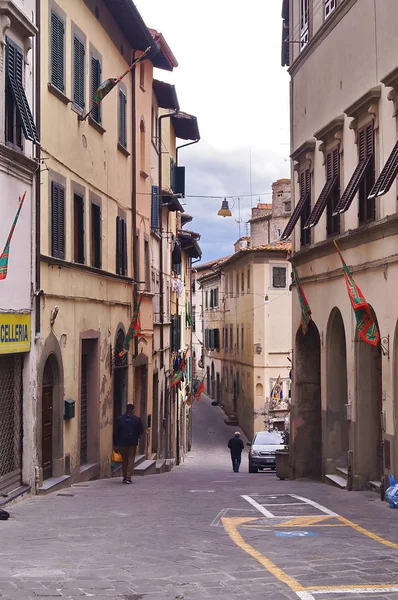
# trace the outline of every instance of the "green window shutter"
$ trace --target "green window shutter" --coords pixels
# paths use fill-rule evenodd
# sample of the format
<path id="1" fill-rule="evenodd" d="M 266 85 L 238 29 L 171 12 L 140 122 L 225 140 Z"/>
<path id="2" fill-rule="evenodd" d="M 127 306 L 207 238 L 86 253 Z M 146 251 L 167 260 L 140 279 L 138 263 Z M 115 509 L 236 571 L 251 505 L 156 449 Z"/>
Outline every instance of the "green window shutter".
<path id="1" fill-rule="evenodd" d="M 23 86 L 24 74 L 24 58 L 21 50 L 7 38 L 6 64 L 7 66 L 7 82 L 11 89 L 13 97 L 19 117 L 21 121 L 22 128 L 25 138 L 35 143 L 40 143 L 39 137 L 36 127 Z"/>
<path id="2" fill-rule="evenodd" d="M 125 148 L 127 147 L 127 138 L 126 115 L 126 102 L 127 104 L 126 96 L 122 90 L 119 90 L 119 132 L 118 130 L 119 138 L 119 144 Z"/>
<path id="3" fill-rule="evenodd" d="M 93 98 L 97 90 L 101 83 L 101 64 L 99 60 L 93 56 L 91 58 L 91 97 Z M 91 116 L 97 123 L 101 124 L 101 103 L 95 104 L 92 100 L 92 111 Z"/>
<path id="4" fill-rule="evenodd" d="M 121 222 L 121 218 L 120 217 L 116 217 L 116 273 L 120 275 L 122 270 L 121 264 L 122 248 Z"/>
<path id="5" fill-rule="evenodd" d="M 75 35 L 74 37 L 73 50 L 73 104 L 84 111 L 85 106 L 85 47 L 83 42 Z"/>
<path id="6" fill-rule="evenodd" d="M 63 93 L 65 90 L 64 71 L 65 51 L 65 28 L 63 20 L 53 11 L 51 13 L 51 45 L 50 49 L 51 71 L 51 83 Z"/>
<path id="7" fill-rule="evenodd" d="M 152 186 L 151 209 L 151 229 L 159 229 L 159 201 L 160 203 L 159 194 L 159 186 Z"/>

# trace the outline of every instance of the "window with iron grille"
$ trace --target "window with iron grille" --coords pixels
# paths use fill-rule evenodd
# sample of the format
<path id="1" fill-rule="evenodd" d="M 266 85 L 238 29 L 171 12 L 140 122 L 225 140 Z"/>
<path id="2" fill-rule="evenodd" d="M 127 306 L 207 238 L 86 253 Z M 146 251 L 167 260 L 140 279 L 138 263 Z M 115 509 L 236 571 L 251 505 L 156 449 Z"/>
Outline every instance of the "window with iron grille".
<path id="1" fill-rule="evenodd" d="M 0 412 L 1 416 L 0 423 L 0 493 L 6 493 L 18 487 L 21 483 L 22 445 L 22 372 L 21 355 L 6 355 L 0 357 Z"/>
<path id="2" fill-rule="evenodd" d="M 83 111 L 85 107 L 85 46 L 83 41 L 74 33 L 73 46 L 73 105 Z"/>
<path id="3" fill-rule="evenodd" d="M 282 266 L 272 266 L 272 287 L 275 288 L 286 288 L 287 278 L 287 271 L 286 267 Z"/>
<path id="4" fill-rule="evenodd" d="M 340 231 L 340 216 L 338 215 L 332 216 L 340 199 L 340 148 L 338 145 L 337 147 L 327 152 L 326 157 L 326 172 L 327 180 L 337 178 L 337 182 L 334 186 L 333 190 L 328 200 L 326 209 L 327 215 L 327 235 L 337 235 Z"/>
<path id="5" fill-rule="evenodd" d="M 8 144 L 22 148 L 22 131 L 25 138 L 35 143 L 39 143 L 39 137 L 24 89 L 24 69 L 25 65 L 23 52 L 19 47 L 8 38 L 6 38 L 6 70 L 5 93 L 5 126 L 6 140 Z"/>
<path id="6" fill-rule="evenodd" d="M 63 92 L 65 91 L 65 25 L 63 19 L 58 14 L 51 10 L 50 54 L 50 64 L 51 84 L 59 90 Z"/>
<path id="7" fill-rule="evenodd" d="M 91 265 L 97 268 L 101 268 L 101 207 L 93 202 L 91 205 L 91 238 L 90 242 L 91 248 Z"/>
<path id="8" fill-rule="evenodd" d="M 64 259 L 65 257 L 65 188 L 52 180 L 51 185 L 51 253 L 53 257 Z"/>
<path id="9" fill-rule="evenodd" d="M 91 98 L 93 98 L 97 90 L 101 83 L 101 63 L 99 59 L 92 55 L 91 56 Z M 92 100 L 91 113 L 91 117 L 96 123 L 101 124 L 101 103 L 97 104 Z"/>
<path id="10" fill-rule="evenodd" d="M 373 122 L 358 130 L 358 152 L 359 162 L 365 159 L 370 159 L 359 187 L 359 223 L 371 221 L 375 219 L 375 198 L 369 196 L 375 182 L 374 138 L 374 125 Z"/>
<path id="11" fill-rule="evenodd" d="M 300 49 L 302 49 L 308 44 L 309 40 L 309 0 L 300 0 Z"/>
<path id="12" fill-rule="evenodd" d="M 116 219 L 116 274 L 126 276 L 127 274 L 127 226 L 126 222 L 124 218 L 118 216 Z"/>
<path id="13" fill-rule="evenodd" d="M 301 246 L 309 245 L 311 242 L 311 229 L 304 229 L 311 212 L 311 188 L 310 171 L 307 167 L 307 169 L 301 171 L 300 176 L 300 198 L 306 197 L 307 199 L 301 213 L 300 222 L 300 238 Z"/>
<path id="14" fill-rule="evenodd" d="M 327 19 L 332 12 L 336 9 L 337 5 L 337 0 L 324 0 L 324 9 L 325 19 Z"/>
<path id="15" fill-rule="evenodd" d="M 123 148 L 127 149 L 127 130 L 126 113 L 126 109 L 127 101 L 126 94 L 119 88 L 119 100 L 118 129 L 118 133 L 119 143 Z"/>

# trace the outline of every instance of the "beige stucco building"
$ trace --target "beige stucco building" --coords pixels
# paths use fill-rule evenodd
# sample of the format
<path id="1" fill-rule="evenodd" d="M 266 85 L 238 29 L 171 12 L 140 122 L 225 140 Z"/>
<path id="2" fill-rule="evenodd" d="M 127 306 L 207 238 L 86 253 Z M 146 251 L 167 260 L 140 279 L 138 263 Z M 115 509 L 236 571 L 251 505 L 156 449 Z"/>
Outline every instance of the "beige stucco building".
<path id="1" fill-rule="evenodd" d="M 293 338 L 294 358 L 292 402 L 292 475 L 328 477 L 341 484 L 357 488 L 378 487 L 386 474 L 396 472 L 398 463 L 397 426 L 397 308 L 395 304 L 397 272 L 397 165 L 395 152 L 391 154 L 397 139 L 397 108 L 398 62 L 394 50 L 397 39 L 398 9 L 395 0 L 324 0 L 315 4 L 306 0 L 284 0 L 283 7 L 282 63 L 289 66 L 291 78 L 291 146 L 294 181 L 292 188 L 294 212 L 287 234 L 293 231 L 293 260 L 312 311 L 312 323 L 306 336 L 300 330 L 300 307 L 295 293 L 293 305 Z M 340 260 L 333 246 L 333 239 L 337 240 L 345 260 L 371 308 L 381 336 L 381 342 L 376 348 L 360 340 L 353 311 L 347 293 Z"/>

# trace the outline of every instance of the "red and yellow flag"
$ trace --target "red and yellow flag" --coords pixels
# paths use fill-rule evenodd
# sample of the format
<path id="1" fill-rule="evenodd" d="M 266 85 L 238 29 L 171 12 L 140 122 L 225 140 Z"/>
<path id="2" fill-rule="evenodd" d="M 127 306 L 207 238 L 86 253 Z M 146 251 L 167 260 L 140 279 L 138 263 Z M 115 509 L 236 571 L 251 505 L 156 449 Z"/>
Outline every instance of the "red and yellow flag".
<path id="1" fill-rule="evenodd" d="M 340 257 L 343 267 L 347 290 L 356 319 L 360 338 L 361 340 L 374 346 L 377 346 L 380 340 L 380 337 L 378 329 L 373 317 L 372 312 L 360 289 L 355 283 L 338 247 L 336 241 L 333 242 Z"/>

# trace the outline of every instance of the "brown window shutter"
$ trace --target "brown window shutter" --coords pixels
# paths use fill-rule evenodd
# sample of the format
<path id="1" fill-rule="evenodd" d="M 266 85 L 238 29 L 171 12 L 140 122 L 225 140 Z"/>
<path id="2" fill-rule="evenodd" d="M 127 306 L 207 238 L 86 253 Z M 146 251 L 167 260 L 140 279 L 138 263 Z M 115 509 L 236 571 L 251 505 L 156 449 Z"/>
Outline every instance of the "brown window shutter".
<path id="1" fill-rule="evenodd" d="M 116 273 L 120 275 L 122 274 L 122 263 L 121 265 L 122 257 L 122 246 L 121 223 L 121 218 L 117 216 L 116 219 Z"/>
<path id="2" fill-rule="evenodd" d="M 329 151 L 326 156 L 326 176 L 327 180 L 328 180 L 332 179 L 333 175 L 333 151 Z"/>
<path id="3" fill-rule="evenodd" d="M 340 171 L 339 167 L 340 165 L 339 152 L 339 147 L 338 147 L 333 150 L 332 163 L 333 177 L 337 177 L 339 178 Z"/>
<path id="4" fill-rule="evenodd" d="M 374 133 L 373 122 L 367 126 L 366 129 L 366 157 L 373 155 L 374 151 Z"/>
<path id="5" fill-rule="evenodd" d="M 361 161 L 365 159 L 367 155 L 366 154 L 366 134 L 364 129 L 363 129 L 358 132 L 358 145 L 359 161 Z"/>
<path id="6" fill-rule="evenodd" d="M 123 218 L 122 223 L 122 231 L 123 251 L 123 275 L 127 276 L 128 265 L 127 262 L 127 227 L 126 222 Z"/>

